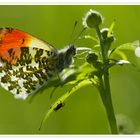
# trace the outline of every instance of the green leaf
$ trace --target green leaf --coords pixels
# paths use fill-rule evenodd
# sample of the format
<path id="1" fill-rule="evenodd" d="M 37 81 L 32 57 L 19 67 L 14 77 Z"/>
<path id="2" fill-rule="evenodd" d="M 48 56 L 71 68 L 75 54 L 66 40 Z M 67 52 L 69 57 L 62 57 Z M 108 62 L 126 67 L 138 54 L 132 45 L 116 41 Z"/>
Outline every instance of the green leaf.
<path id="1" fill-rule="evenodd" d="M 112 54 L 116 54 L 120 55 L 122 59 L 127 60 L 127 57 L 124 51 L 126 50 L 127 51 L 135 51 L 135 50 L 139 45 L 139 41 L 137 40 L 131 43 L 129 43 L 123 44 L 112 50 L 109 55 L 111 56 Z"/>
<path id="2" fill-rule="evenodd" d="M 134 51 L 136 48 L 137 47 L 139 46 L 139 40 L 137 40 L 131 43 L 126 43 L 121 45 L 116 48 L 116 50 L 125 50 Z"/>
<path id="3" fill-rule="evenodd" d="M 104 66 L 104 70 L 108 69 L 116 65 L 119 65 L 130 64 L 134 66 L 135 65 L 130 62 L 131 61 L 124 60 L 120 60 L 111 59 L 109 60 L 113 62 L 111 62 L 107 65 Z"/>
<path id="4" fill-rule="evenodd" d="M 74 84 L 81 79 L 85 78 L 88 74 L 89 73 L 93 72 L 94 71 L 96 70 L 94 69 L 93 68 L 93 67 L 87 63 L 84 63 L 84 64 L 76 69 L 72 70 L 74 69 L 72 69 L 65 71 L 60 75 L 61 79 L 61 83 L 59 84 L 63 85 Z"/>
<path id="5" fill-rule="evenodd" d="M 90 51 L 91 49 L 92 48 L 84 47 L 77 47 L 76 50 L 79 51 Z"/>
<path id="6" fill-rule="evenodd" d="M 123 44 L 119 46 L 116 48 L 115 48 L 109 52 L 109 56 L 116 54 L 120 56 L 122 59 L 127 60 L 128 60 L 127 57 L 126 53 L 124 52 L 125 50 L 128 51 L 134 51 L 135 50 L 138 43 L 138 41 L 134 41 L 136 42 Z"/>
<path id="7" fill-rule="evenodd" d="M 44 119 L 43 119 L 39 128 L 40 131 L 42 127 L 47 120 L 53 112 L 57 111 L 58 110 L 62 107 L 63 107 L 64 103 L 64 101 L 79 89 L 83 87 L 84 86 L 86 86 L 92 83 L 88 80 L 82 80 L 80 81 L 69 91 L 63 95 L 53 104 L 49 110 L 45 115 Z"/>
<path id="8" fill-rule="evenodd" d="M 118 49 L 115 53 L 121 57 L 121 59 L 126 60 L 128 60 L 127 55 L 126 56 L 125 52 L 119 50 Z"/>
<path id="9" fill-rule="evenodd" d="M 120 61 L 116 62 L 117 65 L 130 64 L 132 64 L 128 61 L 124 60 L 118 60 Z"/>
<path id="10" fill-rule="evenodd" d="M 98 43 L 98 39 L 93 37 L 94 36 L 88 35 L 84 35 L 86 36 L 79 37 L 79 39 L 89 39 L 96 42 L 97 43 Z"/>
<path id="11" fill-rule="evenodd" d="M 125 43 L 127 44 L 123 44 L 116 48 L 116 50 L 125 50 L 134 51 L 136 47 L 133 43 Z"/>
<path id="12" fill-rule="evenodd" d="M 74 58 L 78 58 L 76 57 L 80 58 L 78 57 L 86 54 L 93 49 L 86 47 L 79 47 L 75 50 L 77 50 L 77 52 Z M 82 52 L 81 53 L 81 51 L 82 51 Z M 82 59 L 83 59 L 83 58 L 82 57 Z"/>
<path id="13" fill-rule="evenodd" d="M 112 32 L 113 32 L 113 29 L 115 25 L 116 20 L 114 18 L 114 20 L 110 26 L 109 29 L 109 33 L 108 31 L 107 37 L 110 37 Z"/>

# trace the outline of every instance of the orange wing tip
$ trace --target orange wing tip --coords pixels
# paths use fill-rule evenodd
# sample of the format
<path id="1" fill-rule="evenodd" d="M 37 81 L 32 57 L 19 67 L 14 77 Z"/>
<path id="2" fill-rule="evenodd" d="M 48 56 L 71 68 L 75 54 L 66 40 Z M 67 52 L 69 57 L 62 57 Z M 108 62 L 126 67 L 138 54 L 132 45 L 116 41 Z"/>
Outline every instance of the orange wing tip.
<path id="1" fill-rule="evenodd" d="M 33 37 L 28 34 L 22 31 L 16 29 L 8 28 L 3 28 L 0 33 L 0 58 L 1 56 L 2 60 L 6 60 L 7 62 L 12 64 L 16 64 L 17 60 L 20 59 L 21 51 L 20 47 L 27 47 L 32 38 Z"/>

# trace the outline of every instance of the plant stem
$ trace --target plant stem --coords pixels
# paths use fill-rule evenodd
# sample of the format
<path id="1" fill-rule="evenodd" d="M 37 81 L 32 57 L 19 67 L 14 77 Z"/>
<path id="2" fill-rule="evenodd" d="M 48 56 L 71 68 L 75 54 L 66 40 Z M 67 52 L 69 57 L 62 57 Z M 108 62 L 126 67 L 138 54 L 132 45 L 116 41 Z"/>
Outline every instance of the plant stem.
<path id="1" fill-rule="evenodd" d="M 106 57 L 105 52 L 102 41 L 102 38 L 99 27 L 97 25 L 96 29 L 97 37 L 98 35 L 100 45 L 101 53 L 103 61 L 104 63 L 106 61 Z"/>
<path id="2" fill-rule="evenodd" d="M 118 133 L 117 128 L 116 120 L 113 106 L 112 102 L 111 93 L 109 79 L 109 73 L 110 72 L 106 71 L 103 76 L 104 76 L 104 80 L 105 92 L 106 96 L 105 97 L 105 104 L 107 115 L 109 122 L 112 135 L 113 134 L 117 134 Z"/>
<path id="3" fill-rule="evenodd" d="M 101 77 L 99 77 L 100 84 L 100 88 L 99 89 L 100 95 L 102 99 L 102 101 L 104 105 L 107 115 L 110 127 L 111 133 L 114 134 L 118 134 L 116 120 L 114 111 L 112 102 L 111 93 L 110 86 L 109 77 L 109 73 L 108 68 L 107 70 L 103 72 L 103 76 Z M 96 30 L 99 40 L 101 52 L 103 65 L 107 65 L 109 63 L 108 60 L 108 56 L 106 55 L 104 47 L 105 47 L 103 43 L 102 38 L 99 27 L 97 25 Z"/>

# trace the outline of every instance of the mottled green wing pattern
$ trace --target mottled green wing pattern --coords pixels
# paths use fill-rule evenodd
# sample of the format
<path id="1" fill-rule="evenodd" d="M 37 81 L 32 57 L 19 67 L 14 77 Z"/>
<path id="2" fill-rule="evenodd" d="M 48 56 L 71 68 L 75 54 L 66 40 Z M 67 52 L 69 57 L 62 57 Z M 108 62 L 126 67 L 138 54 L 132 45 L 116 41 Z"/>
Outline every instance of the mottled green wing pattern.
<path id="1" fill-rule="evenodd" d="M 19 98 L 26 99 L 27 96 L 32 93 L 36 92 L 38 90 L 47 83 L 47 82 L 52 76 L 56 74 L 57 70 L 56 67 L 57 57 L 57 53 L 54 51 L 50 51 L 42 49 L 36 48 L 26 47 L 22 47 L 21 50 L 21 54 L 20 58 L 15 65 L 8 63 L 4 60 L 1 59 L 0 62 L 0 74 L 1 86 L 15 95 L 16 98 Z M 13 49 L 12 48 L 10 52 L 11 54 L 13 53 Z"/>
<path id="2" fill-rule="evenodd" d="M 66 68 L 68 68 L 72 62 L 73 55 L 77 54 L 76 53 L 76 49 L 73 44 L 65 48 L 58 52 L 57 51 L 57 50 L 48 43 L 41 40 L 23 31 L 17 29 L 9 28 L 0 28 L 0 85 L 7 90 L 14 94 L 16 98 L 20 98 L 25 99 L 28 95 L 37 91 L 38 90 L 47 83 L 50 78 L 55 75 L 59 73 Z"/>

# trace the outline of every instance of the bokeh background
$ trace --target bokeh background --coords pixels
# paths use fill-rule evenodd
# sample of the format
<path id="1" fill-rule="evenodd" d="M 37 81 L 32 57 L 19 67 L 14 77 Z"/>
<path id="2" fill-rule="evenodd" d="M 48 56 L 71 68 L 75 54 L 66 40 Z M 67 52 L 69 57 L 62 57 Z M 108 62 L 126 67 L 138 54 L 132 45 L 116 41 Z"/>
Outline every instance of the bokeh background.
<path id="1" fill-rule="evenodd" d="M 52 114 L 40 132 L 38 130 L 41 121 L 52 103 L 59 97 L 71 88 L 69 86 L 57 89 L 52 99 L 50 99 L 50 93 L 52 88 L 44 90 L 41 94 L 38 93 L 32 102 L 14 99 L 13 95 L 0 87 L 0 134 L 109 134 L 110 132 L 108 125 L 107 117 L 98 92 L 97 89 L 91 86 L 84 87 L 69 98 L 62 109 Z M 20 29 L 34 35 L 39 38 L 47 41 L 58 49 L 62 48 L 70 43 L 70 38 L 74 23 L 77 19 L 78 24 L 72 38 L 78 34 L 82 29 L 82 18 L 89 9 L 94 9 L 99 11 L 104 17 L 104 23 L 101 27 L 108 27 L 115 18 L 116 20 L 116 24 L 114 29 L 114 33 L 116 37 L 116 42 L 112 45 L 115 47 L 128 42 L 132 42 L 140 39 L 140 6 L 122 5 L 79 5 L 62 5 L 64 6 L 56 5 L 52 6 L 46 5 L 15 5 L 17 6 L 11 5 L 8 6 L 0 5 L 0 27 L 11 27 Z M 120 114 L 126 117 L 130 121 L 121 120 L 128 129 L 134 133 L 140 133 L 140 73 L 137 68 L 130 66 L 117 66 L 111 69 L 110 79 L 114 109 L 116 114 Z M 89 47 L 95 44 L 89 40 L 76 41 L 77 46 L 82 46 Z M 133 52 L 128 52 L 130 60 L 136 63 L 138 69 L 140 65 L 140 58 L 136 58 Z M 95 37 L 95 32 L 89 32 Z"/>

